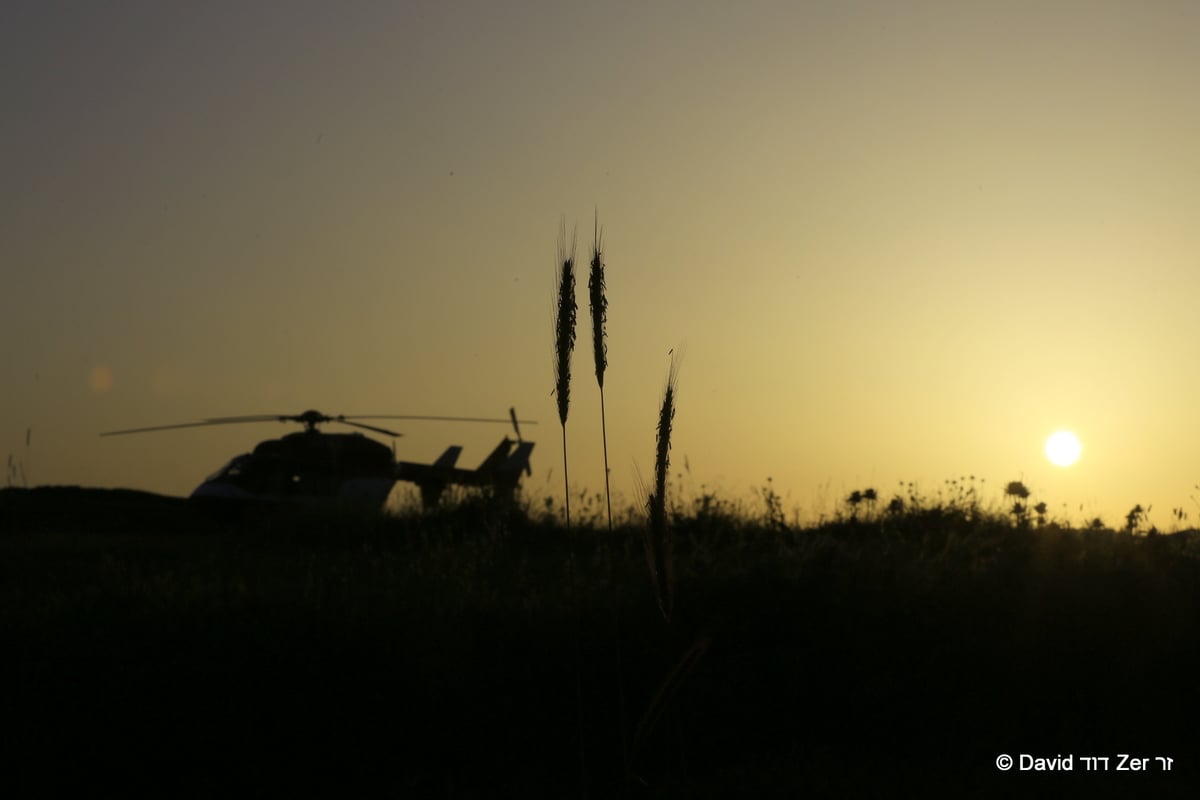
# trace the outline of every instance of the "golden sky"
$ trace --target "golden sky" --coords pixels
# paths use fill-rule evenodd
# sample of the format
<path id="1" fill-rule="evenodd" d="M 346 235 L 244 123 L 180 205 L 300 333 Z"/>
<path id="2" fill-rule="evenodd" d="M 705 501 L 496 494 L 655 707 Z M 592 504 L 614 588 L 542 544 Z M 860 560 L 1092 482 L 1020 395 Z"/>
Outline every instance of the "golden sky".
<path id="1" fill-rule="evenodd" d="M 632 500 L 635 463 L 649 475 L 657 405 L 673 347 L 684 349 L 673 455 L 686 493 L 705 487 L 745 499 L 771 475 L 786 504 L 811 517 L 851 490 L 875 486 L 885 497 L 910 480 L 932 495 L 949 477 L 983 476 L 996 500 L 1005 481 L 1022 478 L 1054 512 L 1118 522 L 1134 503 L 1154 504 L 1150 520 L 1167 529 L 1200 480 L 1200 376 L 1191 361 L 1200 338 L 1200 92 L 1200 3 L 1146 2 L 214 3 L 7 3 L 0 19 L 2 224 L 0 452 L 23 461 L 31 483 L 125 486 L 183 495 L 230 457 L 289 429 L 274 424 L 99 439 L 98 431 L 240 414 L 301 412 L 505 415 L 510 404 L 542 424 L 522 432 L 538 441 L 529 488 L 536 496 L 561 495 L 561 443 L 553 396 L 551 312 L 558 219 L 577 225 L 584 260 L 595 208 L 605 228 L 610 306 L 607 397 L 614 489 Z M 588 330 L 581 325 L 568 437 L 576 491 L 603 489 L 599 417 Z M 508 429 L 413 422 L 397 444 L 399 457 L 425 461 L 458 442 L 466 465 L 477 463 Z M 1085 449 L 1068 470 L 1047 463 L 1041 444 L 1058 427 L 1076 431 Z"/>

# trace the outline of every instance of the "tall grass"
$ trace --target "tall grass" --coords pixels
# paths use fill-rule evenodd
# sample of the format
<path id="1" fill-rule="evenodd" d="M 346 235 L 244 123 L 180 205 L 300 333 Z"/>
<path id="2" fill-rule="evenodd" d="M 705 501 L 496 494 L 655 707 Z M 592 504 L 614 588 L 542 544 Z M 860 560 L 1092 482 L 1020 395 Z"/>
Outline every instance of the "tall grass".
<path id="1" fill-rule="evenodd" d="M 1038 535 L 1015 527 L 996 493 L 995 508 L 978 516 L 955 513 L 954 498 L 810 528 L 777 530 L 758 515 L 738 512 L 673 513 L 678 577 L 688 592 L 670 631 L 648 613 L 640 526 L 617 511 L 614 553 L 626 680 L 639 704 L 631 734 L 640 784 L 627 784 L 620 760 L 605 755 L 625 718 L 617 713 L 604 654 L 612 639 L 600 621 L 611 599 L 601 552 L 609 537 L 566 535 L 562 524 L 505 516 L 505 535 L 494 535 L 457 509 L 393 517 L 269 516 L 230 522 L 194 519 L 183 503 L 132 518 L 105 503 L 107 522 L 59 493 L 38 506 L 36 493 L 0 492 L 0 529 L 0 565 L 0 632 L 11 645 L 0 663 L 5 684 L 22 686 L 6 702 L 7 766 L 27 755 L 31 785 L 55 786 L 60 773 L 35 772 L 49 740 L 79 755 L 81 782 L 129 781 L 128 752 L 147 752 L 146 790 L 176 778 L 180 756 L 223 740 L 262 780 L 287 789 L 314 776 L 296 770 L 296 759 L 321 762 L 342 794 L 379 795 L 403 780 L 413 794 L 495 795 L 497 785 L 529 797 L 578 797 L 574 653 L 556 645 L 577 629 L 582 642 L 587 792 L 594 797 L 742 796 L 815 793 L 866 796 L 929 793 L 928 751 L 948 768 L 939 794 L 977 795 L 1001 741 L 1123 742 L 1137 730 L 1148 753 L 1197 752 L 1196 702 L 1189 678 L 1200 666 L 1192 636 L 1200 610 L 1200 536 L 1142 537 L 1115 532 L 1048 528 Z M 229 794 L 243 771 L 236 760 L 199 776 L 205 794 Z M 289 742 L 289 758 L 262 757 L 263 737 Z M 1063 698 L 1111 697 L 1103 704 L 1076 702 L 1064 716 Z M 317 729 L 347 732 L 340 736 L 295 736 Z M 243 725 L 228 726 L 230 708 L 245 715 Z M 1149 787 L 1144 796 L 1191 796 Z M 187 724 L 164 726 L 163 708 Z M 562 569 L 573 546 L 579 570 Z"/>
<path id="2" fill-rule="evenodd" d="M 562 428 L 564 485 L 564 506 L 567 530 L 570 529 L 569 493 L 566 428 L 569 406 L 571 357 L 574 346 L 577 307 L 575 297 L 575 262 L 576 238 L 573 234 L 569 253 L 566 246 L 565 229 L 565 219 L 561 220 L 556 265 L 558 273 L 557 294 L 554 323 L 555 339 L 555 356 L 554 365 L 556 398 L 559 417 Z"/>
<path id="3" fill-rule="evenodd" d="M 25 434 L 25 450 L 23 459 L 15 459 L 11 451 L 8 456 L 6 480 L 8 488 L 17 486 L 18 481 L 23 488 L 28 488 L 28 480 L 26 466 L 29 462 L 30 456 L 31 428 L 27 427 Z"/>

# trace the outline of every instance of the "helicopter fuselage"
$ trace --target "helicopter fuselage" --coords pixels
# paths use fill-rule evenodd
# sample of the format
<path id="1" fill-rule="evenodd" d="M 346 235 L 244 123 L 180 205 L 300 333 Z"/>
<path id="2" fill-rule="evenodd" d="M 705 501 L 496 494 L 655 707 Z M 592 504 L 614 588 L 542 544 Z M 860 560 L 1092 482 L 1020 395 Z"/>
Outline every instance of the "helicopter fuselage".
<path id="1" fill-rule="evenodd" d="M 308 430 L 261 442 L 251 452 L 236 456 L 192 492 L 192 499 L 243 500 L 338 499 L 380 506 L 385 502 L 395 482 L 393 453 L 385 445 L 357 433 L 331 434 Z"/>

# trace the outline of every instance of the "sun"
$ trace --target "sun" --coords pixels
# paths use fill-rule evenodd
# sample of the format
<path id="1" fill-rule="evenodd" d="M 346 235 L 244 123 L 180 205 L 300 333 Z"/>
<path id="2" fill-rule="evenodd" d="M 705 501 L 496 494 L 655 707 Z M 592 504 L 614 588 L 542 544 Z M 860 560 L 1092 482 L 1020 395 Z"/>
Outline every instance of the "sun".
<path id="1" fill-rule="evenodd" d="M 1082 446 L 1079 440 L 1073 432 L 1059 430 L 1052 434 L 1046 441 L 1044 451 L 1048 459 L 1057 466 L 1066 467 L 1075 463 L 1081 454 Z"/>

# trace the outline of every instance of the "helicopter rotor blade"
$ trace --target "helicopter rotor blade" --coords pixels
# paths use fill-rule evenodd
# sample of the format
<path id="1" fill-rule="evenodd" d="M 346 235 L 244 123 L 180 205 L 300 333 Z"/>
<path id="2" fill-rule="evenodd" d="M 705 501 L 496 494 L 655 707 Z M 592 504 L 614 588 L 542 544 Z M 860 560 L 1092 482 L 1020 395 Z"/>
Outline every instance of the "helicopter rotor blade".
<path id="1" fill-rule="evenodd" d="M 333 420 L 347 425 L 372 431 L 394 437 L 401 437 L 403 434 L 379 427 L 352 421 L 338 417 Z"/>
<path id="2" fill-rule="evenodd" d="M 275 414 L 262 414 L 208 418 L 202 421 L 101 432 L 99 436 L 108 436 L 217 425 L 265 422 L 297 422 L 305 424 L 311 431 L 318 424 L 335 421 L 394 437 L 403 435 L 387 429 L 351 421 L 358 419 L 399 419 L 404 420 L 490 423 L 505 423 L 512 424 L 521 442 L 519 424 L 537 424 L 537 420 L 518 420 L 514 409 L 510 407 L 510 419 L 427 415 L 339 415 L 334 417 L 311 410 L 297 415 Z"/>
<path id="3" fill-rule="evenodd" d="M 99 436 L 108 436 L 186 428 L 245 422 L 254 422 L 277 419 L 274 417 L 257 417 L 253 418 L 219 418 L 196 422 L 165 425 L 101 432 Z"/>
<path id="4" fill-rule="evenodd" d="M 426 421 L 444 421 L 512 424 L 511 420 L 502 418 L 487 418 L 444 416 L 414 415 L 344 415 L 338 419 L 396 419 Z M 537 420 L 519 420 L 524 424 L 537 424 Z"/>

